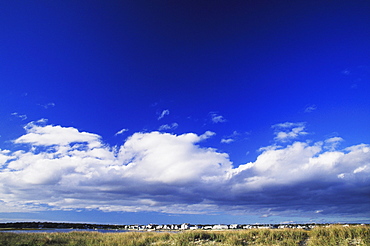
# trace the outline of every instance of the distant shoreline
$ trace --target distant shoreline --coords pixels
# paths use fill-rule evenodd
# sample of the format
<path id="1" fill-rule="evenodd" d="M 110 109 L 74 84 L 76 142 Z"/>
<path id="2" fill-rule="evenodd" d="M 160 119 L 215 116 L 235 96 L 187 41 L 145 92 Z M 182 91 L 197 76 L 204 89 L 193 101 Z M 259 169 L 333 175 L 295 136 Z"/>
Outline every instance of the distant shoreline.
<path id="1" fill-rule="evenodd" d="M 0 231 L 12 231 L 19 230 L 28 231 L 65 230 L 106 231 L 148 231 L 162 231 L 169 232 L 173 231 L 194 230 L 233 230 L 256 229 L 282 229 L 286 228 L 310 230 L 318 226 L 322 226 L 341 225 L 345 226 L 352 225 L 368 225 L 370 224 L 356 223 L 326 223 L 318 224 L 320 223 L 274 224 L 192 224 L 188 223 L 176 224 L 155 224 L 141 225 L 137 224 L 131 225 L 120 225 L 100 224 L 78 223 L 41 222 L 9 222 L 7 223 L 0 223 Z"/>

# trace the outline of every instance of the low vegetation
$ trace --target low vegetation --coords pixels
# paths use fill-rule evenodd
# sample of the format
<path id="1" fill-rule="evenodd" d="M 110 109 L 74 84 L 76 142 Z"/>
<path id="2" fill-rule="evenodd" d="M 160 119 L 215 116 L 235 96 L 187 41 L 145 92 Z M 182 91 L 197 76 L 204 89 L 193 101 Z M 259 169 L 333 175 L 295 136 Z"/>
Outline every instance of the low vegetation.
<path id="1" fill-rule="evenodd" d="M 348 226 L 336 225 L 327 227 L 316 227 L 309 231 L 301 229 L 261 229 L 239 230 L 217 231 L 206 231 L 202 230 L 186 231 L 174 233 L 168 232 L 135 232 L 113 233 L 83 232 L 57 233 L 22 233 L 0 232 L 0 245 L 7 246 L 14 246 L 12 245 L 25 246 L 63 245 L 70 246 L 113 246 L 117 245 L 132 246 L 143 246 L 150 245 L 161 246 L 174 245 L 178 246 L 195 245 L 222 245 L 226 246 L 233 245 L 281 245 L 288 246 L 293 245 L 301 246 L 364 245 L 370 245 L 370 226 Z"/>

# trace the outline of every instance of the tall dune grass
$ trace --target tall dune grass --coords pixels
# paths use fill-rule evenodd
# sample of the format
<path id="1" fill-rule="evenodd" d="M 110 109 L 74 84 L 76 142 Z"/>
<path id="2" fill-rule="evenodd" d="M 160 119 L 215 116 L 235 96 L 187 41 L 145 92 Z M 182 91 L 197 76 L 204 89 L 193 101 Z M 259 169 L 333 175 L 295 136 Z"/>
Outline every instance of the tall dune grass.
<path id="1" fill-rule="evenodd" d="M 356 245 L 370 245 L 370 226 L 348 226 L 334 225 L 336 226 L 331 226 L 327 228 L 323 227 L 317 227 L 310 231 L 309 246 L 317 245 L 330 246 L 339 245 L 343 246 Z"/>
<path id="2" fill-rule="evenodd" d="M 317 227 L 310 231 L 306 231 L 301 229 L 261 229 L 218 231 L 205 231 L 199 230 L 174 233 L 166 232 L 161 233 L 155 232 L 136 232 L 114 233 L 82 232 L 58 233 L 24 233 L 20 234 L 7 232 L 0 232 L 0 245 L 5 246 L 42 246 L 46 245 L 81 246 L 144 246 L 148 245 L 163 246 L 213 245 L 230 246 L 244 245 L 307 246 L 353 245 L 370 245 L 370 226 L 351 226 L 347 227 L 339 226 L 332 226 L 330 227 Z"/>

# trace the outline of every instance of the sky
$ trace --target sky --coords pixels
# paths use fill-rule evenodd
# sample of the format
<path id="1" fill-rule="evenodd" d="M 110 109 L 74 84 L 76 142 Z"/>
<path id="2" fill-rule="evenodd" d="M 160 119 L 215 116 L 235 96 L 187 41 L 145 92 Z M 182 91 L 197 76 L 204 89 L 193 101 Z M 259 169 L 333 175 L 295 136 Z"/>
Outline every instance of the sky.
<path id="1" fill-rule="evenodd" d="M 2 37 L 0 51 L 0 222 L 27 221 L 60 221 L 116 224 L 223 223 L 370 223 L 370 2 L 365 0 L 311 1 L 140 1 L 79 1 L 15 1 L 1 1 L 0 30 Z"/>

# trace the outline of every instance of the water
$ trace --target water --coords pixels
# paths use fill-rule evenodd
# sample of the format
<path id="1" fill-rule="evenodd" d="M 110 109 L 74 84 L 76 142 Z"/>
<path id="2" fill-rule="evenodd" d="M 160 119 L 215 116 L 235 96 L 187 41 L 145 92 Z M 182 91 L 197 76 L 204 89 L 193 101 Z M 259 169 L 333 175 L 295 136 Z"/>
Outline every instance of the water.
<path id="1" fill-rule="evenodd" d="M 60 229 L 54 228 L 56 229 L 50 228 L 52 229 L 43 229 L 25 230 L 7 230 L 1 231 L 0 229 L 0 232 L 4 232 L 21 233 L 56 233 L 54 232 L 62 233 L 75 232 L 73 231 L 82 232 L 91 232 L 110 233 L 116 233 L 129 232 L 129 230 L 118 230 L 110 229 L 112 230 L 104 229 Z"/>

